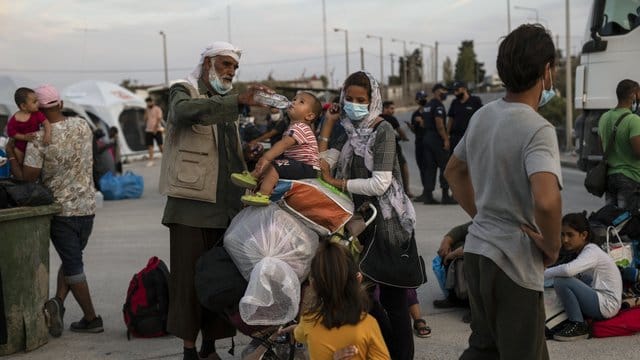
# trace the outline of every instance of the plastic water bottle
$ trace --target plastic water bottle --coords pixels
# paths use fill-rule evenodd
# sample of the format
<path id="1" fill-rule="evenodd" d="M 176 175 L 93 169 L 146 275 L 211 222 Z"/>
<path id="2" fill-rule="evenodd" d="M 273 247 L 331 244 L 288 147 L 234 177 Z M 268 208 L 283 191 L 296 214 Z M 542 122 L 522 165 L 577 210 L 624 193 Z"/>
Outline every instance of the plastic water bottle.
<path id="1" fill-rule="evenodd" d="M 102 208 L 103 206 L 103 199 L 104 201 L 103 194 L 99 191 L 95 191 L 95 196 L 96 208 Z"/>
<path id="2" fill-rule="evenodd" d="M 278 94 L 270 94 L 266 92 L 260 91 L 256 91 L 254 96 L 254 100 L 258 103 L 271 107 L 280 108 L 278 109 L 283 109 L 287 108 L 290 104 L 289 100 L 285 96 Z"/>

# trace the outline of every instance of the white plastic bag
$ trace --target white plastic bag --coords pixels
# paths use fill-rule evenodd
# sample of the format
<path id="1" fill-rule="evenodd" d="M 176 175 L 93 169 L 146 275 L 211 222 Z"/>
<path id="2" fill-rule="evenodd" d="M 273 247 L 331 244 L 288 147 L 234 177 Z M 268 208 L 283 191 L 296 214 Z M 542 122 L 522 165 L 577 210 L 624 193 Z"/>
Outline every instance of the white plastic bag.
<path id="1" fill-rule="evenodd" d="M 298 311 L 300 299 L 300 282 L 308 277 L 311 261 L 318 247 L 318 235 L 277 205 L 273 204 L 266 207 L 249 207 L 243 210 L 234 218 L 225 234 L 224 246 L 241 273 L 249 282 L 246 292 L 239 304 L 241 319 L 250 325 L 276 325 L 286 323 L 294 319 Z"/>
<path id="2" fill-rule="evenodd" d="M 276 325 L 288 323 L 294 319 L 298 312 L 300 300 L 300 283 L 294 271 L 283 261 L 271 257 L 267 257 L 257 263 L 251 274 L 245 296 L 240 300 L 239 307 L 240 315 L 243 321 L 250 325 Z"/>
<path id="3" fill-rule="evenodd" d="M 255 265 L 265 257 L 273 257 L 283 261 L 292 268 L 299 280 L 303 280 L 307 277 L 312 259 L 316 252 L 319 242 L 317 234 L 305 226 L 277 205 L 273 204 L 265 207 L 247 207 L 235 216 L 224 235 L 224 246 L 243 276 L 248 280 Z"/>

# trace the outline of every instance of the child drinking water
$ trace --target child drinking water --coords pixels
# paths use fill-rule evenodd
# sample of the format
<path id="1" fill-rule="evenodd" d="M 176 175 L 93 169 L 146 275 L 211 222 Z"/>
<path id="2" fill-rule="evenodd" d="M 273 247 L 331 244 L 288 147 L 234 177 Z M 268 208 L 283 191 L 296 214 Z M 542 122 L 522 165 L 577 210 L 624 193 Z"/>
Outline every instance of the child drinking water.
<path id="1" fill-rule="evenodd" d="M 584 316 L 598 320 L 610 318 L 616 315 L 621 307 L 622 287 L 622 281 L 620 273 L 612 258 L 598 246 L 590 242 L 591 238 L 590 224 L 583 213 L 572 213 L 564 216 L 562 220 L 562 230 L 561 237 L 563 249 L 578 254 L 575 259 L 567 263 L 551 267 L 545 270 L 544 279 L 553 279 L 555 291 L 562 302 L 570 322 L 553 336 L 555 340 L 564 341 L 571 341 L 589 337 L 588 324 L 584 321 Z"/>
<path id="2" fill-rule="evenodd" d="M 308 345 L 310 359 L 333 359 L 336 352 L 340 350 L 356 348 L 351 359 L 391 359 L 382 336 L 378 323 L 371 315 L 367 314 L 368 297 L 360 283 L 361 276 L 353 259 L 349 254 L 347 249 L 341 245 L 329 242 L 323 242 L 320 246 L 317 253 L 312 261 L 310 273 L 310 285 L 314 293 L 311 303 L 303 312 L 299 324 L 294 331 L 295 340 Z"/>
<path id="3" fill-rule="evenodd" d="M 319 169 L 318 147 L 311 125 L 322 112 L 322 106 L 320 102 L 313 94 L 306 92 L 300 92 L 293 99 L 287 110 L 291 123 L 289 127 L 284 133 L 281 140 L 276 143 L 267 151 L 262 156 L 258 161 L 253 172 L 233 173 L 231 177 L 232 182 L 238 186 L 254 189 L 260 183 L 259 190 L 255 194 L 242 196 L 241 201 L 246 205 L 265 206 L 270 203 L 269 197 L 280 178 L 287 179 L 296 179 L 315 178 Z"/>
<path id="4" fill-rule="evenodd" d="M 24 156 L 28 142 L 36 139 L 36 133 L 40 128 L 41 123 L 44 127 L 44 131 L 43 144 L 48 145 L 51 139 L 51 127 L 49 122 L 46 118 L 43 113 L 39 111 L 37 98 L 33 89 L 22 87 L 16 90 L 14 94 L 14 100 L 19 109 L 9 120 L 7 124 L 7 135 L 15 140 L 15 156 L 18 163 L 22 164 L 24 160 Z"/>

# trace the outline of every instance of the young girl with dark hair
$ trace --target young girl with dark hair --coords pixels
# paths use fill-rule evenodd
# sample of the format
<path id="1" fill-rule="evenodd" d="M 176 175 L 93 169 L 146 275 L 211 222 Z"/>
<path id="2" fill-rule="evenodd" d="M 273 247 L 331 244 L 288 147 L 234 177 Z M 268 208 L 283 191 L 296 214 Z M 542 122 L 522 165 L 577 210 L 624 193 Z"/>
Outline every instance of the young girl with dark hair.
<path id="1" fill-rule="evenodd" d="M 597 320 L 611 318 L 617 314 L 621 306 L 622 286 L 621 275 L 612 258 L 596 245 L 590 242 L 591 234 L 589 223 L 583 213 L 572 213 L 564 216 L 562 220 L 562 230 L 561 237 L 564 250 L 579 254 L 573 261 L 546 269 L 544 275 L 546 279 L 554 278 L 554 288 L 564 307 L 569 319 L 569 323 L 554 335 L 554 339 L 561 341 L 571 341 L 589 337 L 588 327 L 583 316 L 590 317 Z"/>
<path id="2" fill-rule="evenodd" d="M 368 301 L 366 293 L 360 283 L 361 276 L 355 263 L 345 247 L 331 242 L 324 242 L 320 247 L 311 264 L 310 277 L 310 284 L 315 295 L 308 308 L 304 310 L 299 324 L 294 331 L 295 338 L 299 342 L 307 344 L 311 359 L 333 359 L 336 351 L 353 346 L 357 349 L 351 359 L 391 359 L 377 322 L 372 316 L 367 314 Z"/>

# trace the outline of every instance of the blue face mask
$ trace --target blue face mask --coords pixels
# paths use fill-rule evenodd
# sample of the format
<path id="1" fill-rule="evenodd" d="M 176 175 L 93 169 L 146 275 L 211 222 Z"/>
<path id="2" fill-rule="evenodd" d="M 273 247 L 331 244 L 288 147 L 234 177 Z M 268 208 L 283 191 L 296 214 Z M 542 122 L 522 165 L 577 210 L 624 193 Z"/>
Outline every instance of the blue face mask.
<path id="1" fill-rule="evenodd" d="M 350 102 L 344 101 L 344 105 L 343 107 L 345 112 L 347 116 L 350 120 L 361 120 L 369 114 L 368 104 L 357 104 Z"/>
<path id="2" fill-rule="evenodd" d="M 212 87 L 218 94 L 222 95 L 226 94 L 233 89 L 233 85 L 229 82 L 227 86 L 221 81 L 219 77 L 216 73 L 214 69 L 214 61 L 212 58 L 211 63 L 211 68 L 209 71 L 209 82 Z"/>
<path id="3" fill-rule="evenodd" d="M 541 107 L 547 104 L 556 94 L 553 84 L 551 73 L 551 70 L 549 70 L 550 74 L 551 86 L 552 87 L 548 90 L 545 89 L 544 78 L 543 81 L 543 89 L 540 98 L 539 102 L 538 107 Z"/>

